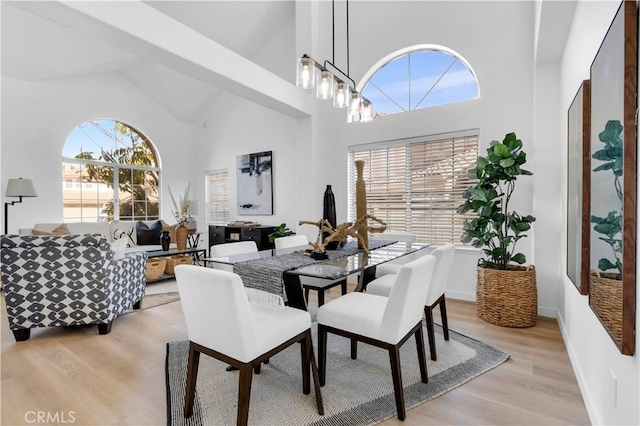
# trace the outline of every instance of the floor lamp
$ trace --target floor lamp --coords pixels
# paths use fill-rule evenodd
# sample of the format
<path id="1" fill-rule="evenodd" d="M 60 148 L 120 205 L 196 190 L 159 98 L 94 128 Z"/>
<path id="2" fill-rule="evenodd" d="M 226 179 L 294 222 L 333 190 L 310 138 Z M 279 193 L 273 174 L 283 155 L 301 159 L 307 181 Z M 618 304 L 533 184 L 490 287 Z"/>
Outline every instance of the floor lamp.
<path id="1" fill-rule="evenodd" d="M 33 182 L 29 179 L 25 179 L 20 178 L 16 179 L 9 179 L 5 193 L 5 197 L 19 197 L 19 201 L 5 202 L 4 219 L 4 234 L 8 234 L 8 206 L 13 205 L 17 203 L 21 203 L 23 197 L 38 197 L 33 184 Z"/>

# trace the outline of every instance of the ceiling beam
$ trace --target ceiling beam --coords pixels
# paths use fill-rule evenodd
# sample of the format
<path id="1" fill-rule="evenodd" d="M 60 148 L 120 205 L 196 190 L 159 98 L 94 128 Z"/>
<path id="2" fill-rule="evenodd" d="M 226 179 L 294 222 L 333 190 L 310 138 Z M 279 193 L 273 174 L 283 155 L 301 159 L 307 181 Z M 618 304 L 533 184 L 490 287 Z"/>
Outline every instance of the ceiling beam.
<path id="1" fill-rule="evenodd" d="M 59 24 L 110 45 L 115 46 L 141 58 L 151 61 L 188 76 L 293 118 L 310 117 L 312 108 L 312 97 L 292 84 L 190 28 L 140 1 L 114 2 L 107 1 L 85 2 L 62 2 L 58 1 L 20 2 L 10 2 L 15 7 Z"/>

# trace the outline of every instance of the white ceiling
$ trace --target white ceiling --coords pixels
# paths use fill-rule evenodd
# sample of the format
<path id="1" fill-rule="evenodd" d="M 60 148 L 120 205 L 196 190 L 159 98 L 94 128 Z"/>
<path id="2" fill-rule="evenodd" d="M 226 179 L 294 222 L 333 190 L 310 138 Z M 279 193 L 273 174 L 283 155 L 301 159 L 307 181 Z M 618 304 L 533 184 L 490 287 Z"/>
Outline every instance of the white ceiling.
<path id="1" fill-rule="evenodd" d="M 151 97 L 177 118 L 187 122 L 195 122 L 206 107 L 211 104 L 221 90 L 167 68 L 135 56 L 122 49 L 110 45 L 23 10 L 19 2 L 2 1 L 1 19 L 2 75 L 29 81 L 39 81 L 66 78 L 110 72 L 118 72 Z M 182 23 L 242 56 L 251 60 L 294 13 L 294 1 L 147 1 L 146 4 Z"/>
<path id="2" fill-rule="evenodd" d="M 157 102 L 178 119 L 193 124 L 223 90 L 139 57 L 119 48 L 31 13 L 39 3 L 1 0 L 1 74 L 28 81 L 42 81 L 111 72 L 117 72 Z M 274 0 L 240 1 L 148 1 L 144 3 L 251 61 L 272 37 L 295 14 L 295 2 Z M 552 63 L 560 60 L 575 8 L 575 1 L 536 0 L 540 2 L 536 56 L 536 64 Z"/>

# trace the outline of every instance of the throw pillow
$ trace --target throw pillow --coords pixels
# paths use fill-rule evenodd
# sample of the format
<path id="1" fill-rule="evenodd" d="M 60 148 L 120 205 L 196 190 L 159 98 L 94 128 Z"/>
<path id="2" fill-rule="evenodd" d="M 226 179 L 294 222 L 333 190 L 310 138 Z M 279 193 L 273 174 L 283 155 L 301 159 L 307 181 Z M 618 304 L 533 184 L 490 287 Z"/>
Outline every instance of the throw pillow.
<path id="1" fill-rule="evenodd" d="M 171 240 L 172 243 L 176 242 L 175 229 L 176 231 L 177 224 L 171 225 L 167 224 L 165 221 L 161 220 L 160 221 L 162 224 L 162 231 L 168 231 L 170 236 Z"/>
<path id="2" fill-rule="evenodd" d="M 62 224 L 57 227 L 51 231 L 45 231 L 33 229 L 32 232 L 33 235 L 67 235 L 71 234 L 66 224 Z"/>
<path id="3" fill-rule="evenodd" d="M 113 253 L 113 259 L 115 260 L 119 260 L 124 258 L 125 257 L 125 253 L 127 246 L 127 240 L 126 238 L 122 238 L 116 240 L 111 243 L 111 249 Z"/>
<path id="4" fill-rule="evenodd" d="M 136 225 L 136 237 L 138 246 L 145 245 L 159 245 L 162 229 L 162 225 L 160 221 L 154 222 L 150 227 L 143 222 L 139 221 Z"/>

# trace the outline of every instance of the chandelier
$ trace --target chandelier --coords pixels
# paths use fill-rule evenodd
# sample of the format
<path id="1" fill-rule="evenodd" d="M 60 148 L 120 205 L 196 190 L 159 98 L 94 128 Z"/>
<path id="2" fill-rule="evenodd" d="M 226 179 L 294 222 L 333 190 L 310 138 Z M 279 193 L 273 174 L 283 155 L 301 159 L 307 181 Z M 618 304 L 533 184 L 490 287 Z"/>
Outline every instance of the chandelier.
<path id="1" fill-rule="evenodd" d="M 334 65 L 335 59 L 335 2 L 332 0 L 333 48 L 333 56 L 332 61 L 325 60 L 323 66 L 306 54 L 297 60 L 296 81 L 297 87 L 307 90 L 312 90 L 315 86 L 316 98 L 326 100 L 333 100 L 334 108 L 347 108 L 347 122 L 371 122 L 373 118 L 373 103 L 356 91 L 355 81 L 348 75 L 349 71 L 349 2 L 346 0 L 347 58 L 347 73 L 344 72 Z"/>

